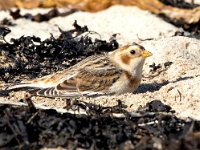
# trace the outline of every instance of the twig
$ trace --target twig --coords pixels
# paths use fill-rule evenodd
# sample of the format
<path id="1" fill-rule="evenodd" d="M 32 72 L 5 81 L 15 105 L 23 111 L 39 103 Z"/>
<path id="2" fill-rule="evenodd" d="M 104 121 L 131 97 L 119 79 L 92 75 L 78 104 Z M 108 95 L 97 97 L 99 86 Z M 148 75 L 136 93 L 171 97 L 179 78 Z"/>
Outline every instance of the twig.
<path id="1" fill-rule="evenodd" d="M 140 38 L 138 34 L 136 34 L 136 35 L 140 42 L 141 41 L 150 41 L 155 39 L 152 38 L 148 38 L 144 39 Z"/>
<path id="2" fill-rule="evenodd" d="M 37 116 L 40 111 L 39 110 L 31 116 L 28 120 L 27 122 L 28 124 Z"/>
<path id="3" fill-rule="evenodd" d="M 158 124 L 158 121 L 156 119 L 155 121 L 151 121 L 146 123 L 141 123 L 137 125 L 140 127 L 142 127 L 150 125 Z"/>
<path id="4" fill-rule="evenodd" d="M 181 92 L 177 89 L 180 99 L 181 102 L 182 100 L 182 96 Z"/>

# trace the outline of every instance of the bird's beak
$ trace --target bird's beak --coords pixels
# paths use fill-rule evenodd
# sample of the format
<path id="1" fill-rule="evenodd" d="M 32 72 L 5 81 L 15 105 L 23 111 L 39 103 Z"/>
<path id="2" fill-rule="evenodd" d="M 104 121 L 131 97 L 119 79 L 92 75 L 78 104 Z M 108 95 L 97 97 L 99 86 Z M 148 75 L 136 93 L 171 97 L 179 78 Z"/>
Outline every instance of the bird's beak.
<path id="1" fill-rule="evenodd" d="M 150 51 L 145 50 L 143 51 L 142 52 L 141 56 L 145 58 L 153 55 L 152 54 Z"/>

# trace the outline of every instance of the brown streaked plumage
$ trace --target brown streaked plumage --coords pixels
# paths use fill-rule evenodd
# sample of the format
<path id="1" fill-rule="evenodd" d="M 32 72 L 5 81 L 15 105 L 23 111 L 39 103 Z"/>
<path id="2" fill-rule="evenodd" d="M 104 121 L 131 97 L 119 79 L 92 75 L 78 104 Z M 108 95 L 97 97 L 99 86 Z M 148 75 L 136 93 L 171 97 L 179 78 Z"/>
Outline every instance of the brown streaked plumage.
<path id="1" fill-rule="evenodd" d="M 24 83 L 19 84 L 8 87 L 7 90 L 31 89 L 31 93 L 36 95 L 50 97 L 78 97 L 83 95 L 88 96 L 100 95 L 109 94 L 120 94 L 128 92 L 132 92 L 136 90 L 141 82 L 142 72 L 143 65 L 146 58 L 147 57 L 151 56 L 151 52 L 147 51 L 141 46 L 137 44 L 127 45 L 107 54 L 95 55 L 89 57 L 83 60 L 75 65 L 54 74 L 50 75 Z"/>

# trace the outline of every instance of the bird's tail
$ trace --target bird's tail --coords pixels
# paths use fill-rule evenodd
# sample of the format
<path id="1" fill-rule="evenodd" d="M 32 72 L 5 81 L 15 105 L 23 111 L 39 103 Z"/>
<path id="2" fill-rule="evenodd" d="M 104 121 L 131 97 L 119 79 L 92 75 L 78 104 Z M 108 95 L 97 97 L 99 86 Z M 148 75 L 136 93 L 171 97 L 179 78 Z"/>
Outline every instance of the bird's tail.
<path id="1" fill-rule="evenodd" d="M 3 89 L 3 90 L 8 91 L 16 91 L 26 89 L 34 89 L 39 88 L 39 85 L 35 84 L 25 83 L 18 83 L 20 84 L 9 85 L 5 85 Z"/>

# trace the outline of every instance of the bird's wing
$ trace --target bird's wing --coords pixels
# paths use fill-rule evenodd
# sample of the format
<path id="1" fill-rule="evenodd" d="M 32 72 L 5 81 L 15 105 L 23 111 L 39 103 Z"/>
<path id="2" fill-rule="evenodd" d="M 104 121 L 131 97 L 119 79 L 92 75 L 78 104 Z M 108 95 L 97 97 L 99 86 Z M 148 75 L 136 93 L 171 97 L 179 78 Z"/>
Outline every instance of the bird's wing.
<path id="1" fill-rule="evenodd" d="M 54 87 L 64 80 L 66 80 L 76 75 L 77 69 L 75 68 L 81 67 L 79 66 L 84 67 L 85 63 L 86 65 L 88 61 L 92 59 L 95 60 L 96 56 L 91 56 L 83 60 L 77 64 L 73 66 L 68 68 L 61 71 L 56 72 L 56 73 L 44 76 L 43 77 L 34 79 L 35 80 L 27 81 L 23 82 L 23 81 L 20 83 L 16 83 L 4 86 L 4 90 L 8 91 L 12 91 L 25 90 L 34 89 L 35 92 L 35 89 L 43 89 L 43 90 L 48 88 L 52 88 Z"/>
<path id="2" fill-rule="evenodd" d="M 123 71 L 119 69 L 115 67 L 117 66 L 111 64 L 111 63 L 101 59 L 101 63 L 100 63 L 93 61 L 92 64 L 84 65 L 84 67 L 77 70 L 76 74 L 73 76 L 64 80 L 56 86 L 36 91 L 36 95 L 44 96 L 49 97 L 75 97 L 83 95 L 89 96 L 98 95 L 104 94 L 108 92 L 109 88 L 120 76 L 122 72 Z"/>

